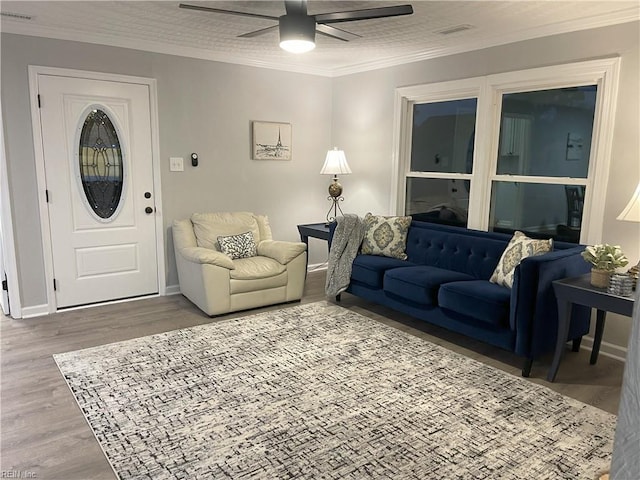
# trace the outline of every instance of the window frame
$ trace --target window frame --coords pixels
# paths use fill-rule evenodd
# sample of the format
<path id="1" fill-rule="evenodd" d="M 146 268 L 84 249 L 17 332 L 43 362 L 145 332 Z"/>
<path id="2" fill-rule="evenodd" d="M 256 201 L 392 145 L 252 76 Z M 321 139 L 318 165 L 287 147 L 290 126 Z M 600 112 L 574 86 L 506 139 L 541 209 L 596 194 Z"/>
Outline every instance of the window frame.
<path id="1" fill-rule="evenodd" d="M 586 189 L 583 210 L 583 218 L 580 241 L 589 244 L 600 243 L 602 236 L 605 202 L 594 200 L 606 198 L 613 138 L 614 123 L 620 64 L 619 56 L 595 60 L 529 69 L 451 81 L 397 88 L 395 93 L 392 168 L 393 175 L 390 211 L 400 216 L 404 213 L 406 198 L 406 177 L 438 178 L 470 180 L 468 228 L 487 231 L 489 226 L 491 188 L 493 181 L 500 181 L 530 183 L 573 185 L 584 185 Z M 598 89 L 587 178 L 533 176 L 497 174 L 502 98 L 504 94 L 596 84 Z M 413 104 L 419 103 L 456 100 L 473 97 L 477 98 L 476 131 L 472 173 L 410 172 L 410 165 Z"/>

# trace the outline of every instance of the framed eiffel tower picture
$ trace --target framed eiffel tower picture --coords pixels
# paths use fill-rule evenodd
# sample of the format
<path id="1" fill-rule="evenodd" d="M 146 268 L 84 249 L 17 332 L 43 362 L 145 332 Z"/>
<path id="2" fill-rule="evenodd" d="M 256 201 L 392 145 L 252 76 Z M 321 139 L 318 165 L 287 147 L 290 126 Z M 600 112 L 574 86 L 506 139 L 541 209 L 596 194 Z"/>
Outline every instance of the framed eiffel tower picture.
<path id="1" fill-rule="evenodd" d="M 292 132 L 291 124 L 287 123 L 252 121 L 252 158 L 255 160 L 291 160 Z"/>

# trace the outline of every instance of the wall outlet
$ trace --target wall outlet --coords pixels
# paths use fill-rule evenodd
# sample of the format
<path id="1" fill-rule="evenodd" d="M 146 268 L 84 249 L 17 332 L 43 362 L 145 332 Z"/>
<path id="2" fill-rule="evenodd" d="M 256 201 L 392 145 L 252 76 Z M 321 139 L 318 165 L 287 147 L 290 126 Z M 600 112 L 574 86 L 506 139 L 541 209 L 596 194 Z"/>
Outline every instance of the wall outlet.
<path id="1" fill-rule="evenodd" d="M 170 171 L 184 171 L 184 159 L 181 157 L 170 157 Z"/>

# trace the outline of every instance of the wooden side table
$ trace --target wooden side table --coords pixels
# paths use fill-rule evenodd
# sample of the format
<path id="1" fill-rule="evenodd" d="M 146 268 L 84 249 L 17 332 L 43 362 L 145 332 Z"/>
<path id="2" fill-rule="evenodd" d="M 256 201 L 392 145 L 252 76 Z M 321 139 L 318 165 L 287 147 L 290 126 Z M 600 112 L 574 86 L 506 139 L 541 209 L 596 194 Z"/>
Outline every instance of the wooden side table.
<path id="1" fill-rule="evenodd" d="M 324 223 L 316 223 L 312 224 L 302 224 L 297 226 L 300 236 L 301 241 L 307 245 L 307 253 L 309 249 L 308 240 L 309 242 L 309 237 L 316 238 L 327 241 L 327 248 L 329 249 L 328 241 L 329 239 L 329 226 Z M 308 256 L 307 254 L 307 268 L 308 266 Z"/>
<path id="2" fill-rule="evenodd" d="M 581 276 L 553 281 L 553 287 L 556 295 L 558 307 L 558 326 L 556 346 L 553 361 L 547 376 L 547 381 L 554 382 L 562 356 L 564 352 L 570 325 L 572 305 L 577 304 L 597 309 L 596 326 L 593 346 L 590 360 L 590 364 L 596 364 L 604 329 L 606 313 L 611 312 L 631 317 L 634 303 L 633 297 L 623 297 L 607 293 L 606 289 L 594 287 L 590 283 L 590 273 Z"/>
<path id="3" fill-rule="evenodd" d="M 316 223 L 312 224 L 305 224 L 297 225 L 298 230 L 300 235 L 301 241 L 308 245 L 308 241 L 309 237 L 316 238 L 328 241 L 329 239 L 329 226 L 324 223 Z"/>

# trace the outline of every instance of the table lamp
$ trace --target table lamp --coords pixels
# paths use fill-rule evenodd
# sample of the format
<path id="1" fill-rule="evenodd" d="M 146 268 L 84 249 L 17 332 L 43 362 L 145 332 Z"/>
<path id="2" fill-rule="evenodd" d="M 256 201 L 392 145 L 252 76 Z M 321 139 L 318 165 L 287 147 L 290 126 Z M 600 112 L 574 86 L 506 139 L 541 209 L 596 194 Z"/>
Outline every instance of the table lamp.
<path id="1" fill-rule="evenodd" d="M 640 182 L 630 200 L 622 212 L 618 215 L 617 220 L 636 222 L 640 222 Z M 628 273 L 634 280 L 634 282 L 637 286 L 638 277 L 640 269 L 640 259 L 637 264 L 629 269 Z"/>
<path id="2" fill-rule="evenodd" d="M 334 175 L 333 180 L 328 189 L 329 197 L 326 198 L 332 202 L 326 217 L 327 224 L 336 220 L 338 210 L 343 215 L 344 215 L 339 205 L 339 201 L 344 201 L 342 194 L 343 189 L 341 185 L 338 181 L 338 174 L 348 174 L 352 173 L 343 150 L 339 150 L 335 146 L 334 149 L 327 152 L 325 161 L 320 173 Z"/>

